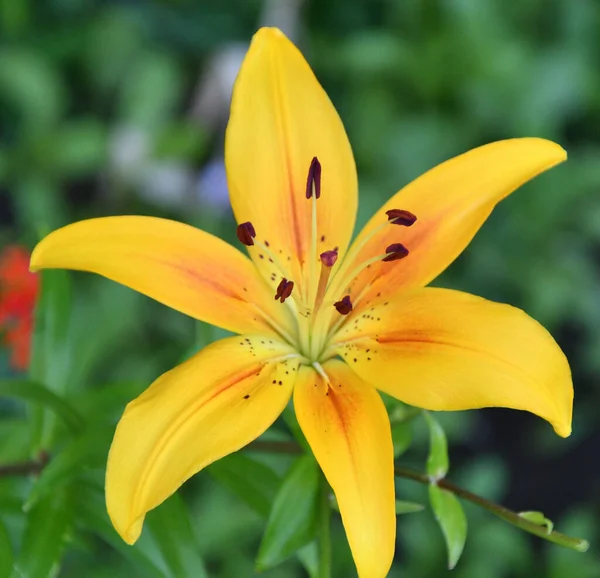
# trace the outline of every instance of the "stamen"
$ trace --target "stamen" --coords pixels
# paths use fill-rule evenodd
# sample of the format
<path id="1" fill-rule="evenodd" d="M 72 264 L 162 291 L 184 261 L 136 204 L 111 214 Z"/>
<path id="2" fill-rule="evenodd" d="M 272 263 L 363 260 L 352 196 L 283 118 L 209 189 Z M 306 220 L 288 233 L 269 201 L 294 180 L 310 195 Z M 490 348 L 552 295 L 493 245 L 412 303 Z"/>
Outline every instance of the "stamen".
<path id="1" fill-rule="evenodd" d="M 382 259 L 385 255 L 370 260 L 358 267 L 349 275 L 348 270 L 360 252 L 370 241 L 384 230 L 391 225 L 397 225 L 410 226 L 416 222 L 417 217 L 408 211 L 399 209 L 391 209 L 386 212 L 388 220 L 374 227 L 363 239 L 358 242 L 353 244 L 351 248 L 345 256 L 344 261 L 333 276 L 330 286 L 334 286 L 334 293 L 341 292 L 346 285 L 366 266 Z"/>
<path id="2" fill-rule="evenodd" d="M 326 291 L 332 268 L 335 264 L 337 260 L 338 254 L 337 250 L 329 250 L 331 251 L 326 251 L 320 254 L 321 265 L 322 264 L 315 301 L 313 313 L 313 318 L 315 318 L 323 301 Z"/>
<path id="3" fill-rule="evenodd" d="M 241 243 L 247 246 L 254 246 L 254 238 L 256 237 L 256 233 L 254 228 L 251 222 L 245 222 L 238 225 L 236 233 L 237 233 L 237 236 Z"/>
<path id="4" fill-rule="evenodd" d="M 404 245 L 400 243 L 390 244 L 386 249 L 386 256 L 381 261 L 388 262 L 393 261 L 405 258 L 409 253 L 408 249 Z"/>
<path id="5" fill-rule="evenodd" d="M 309 168 L 306 187 L 306 198 L 309 199 L 314 196 L 316 199 L 320 198 L 321 190 L 321 165 L 316 155 L 312 160 Z"/>
<path id="6" fill-rule="evenodd" d="M 334 306 L 339 313 L 344 316 L 349 314 L 352 310 L 352 303 L 349 295 L 345 295 L 340 301 L 334 303 Z"/>
<path id="7" fill-rule="evenodd" d="M 409 227 L 413 225 L 416 222 L 417 218 L 414 214 L 408 211 L 400 209 L 392 209 L 385 212 L 388 217 L 388 221 L 393 224 Z"/>
<path id="8" fill-rule="evenodd" d="M 288 281 L 287 279 L 283 278 L 279 284 L 276 290 L 276 294 L 274 298 L 275 300 L 279 299 L 282 304 L 291 295 L 294 285 L 294 281 Z"/>

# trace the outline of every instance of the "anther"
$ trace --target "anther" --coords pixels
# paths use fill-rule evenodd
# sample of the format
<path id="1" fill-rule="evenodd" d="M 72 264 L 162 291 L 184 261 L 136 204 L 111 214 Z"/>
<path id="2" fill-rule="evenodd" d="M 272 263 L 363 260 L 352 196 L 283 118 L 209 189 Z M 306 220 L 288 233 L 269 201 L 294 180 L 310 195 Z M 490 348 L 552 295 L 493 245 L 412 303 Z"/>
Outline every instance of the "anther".
<path id="1" fill-rule="evenodd" d="M 321 165 L 317 157 L 313 157 L 309 168 L 306 187 L 306 198 L 309 199 L 314 196 L 316 199 L 320 199 L 321 189 Z"/>
<path id="2" fill-rule="evenodd" d="M 340 301 L 334 303 L 334 306 L 338 312 L 342 315 L 348 315 L 352 310 L 352 305 L 351 300 L 349 295 L 345 295 Z"/>
<path id="3" fill-rule="evenodd" d="M 333 267 L 337 260 L 338 254 L 338 250 L 329 250 L 331 251 L 326 251 L 320 254 L 320 259 L 322 264 L 327 267 Z"/>
<path id="4" fill-rule="evenodd" d="M 409 253 L 408 249 L 400 243 L 392 244 L 386 248 L 386 256 L 381 260 L 385 262 L 393 261 L 405 258 Z"/>
<path id="5" fill-rule="evenodd" d="M 237 236 L 241 243 L 247 246 L 254 246 L 254 237 L 256 237 L 256 233 L 254 228 L 251 222 L 245 222 L 238 225 L 236 233 L 237 233 Z"/>
<path id="6" fill-rule="evenodd" d="M 409 227 L 413 225 L 416 222 L 417 218 L 414 214 L 408 211 L 400 209 L 392 209 L 385 212 L 388 217 L 388 221 L 393 224 Z"/>
<path id="7" fill-rule="evenodd" d="M 288 281 L 287 279 L 283 278 L 279 284 L 276 290 L 276 294 L 274 298 L 275 300 L 279 299 L 282 304 L 285 300 L 291 295 L 294 285 L 293 281 Z"/>

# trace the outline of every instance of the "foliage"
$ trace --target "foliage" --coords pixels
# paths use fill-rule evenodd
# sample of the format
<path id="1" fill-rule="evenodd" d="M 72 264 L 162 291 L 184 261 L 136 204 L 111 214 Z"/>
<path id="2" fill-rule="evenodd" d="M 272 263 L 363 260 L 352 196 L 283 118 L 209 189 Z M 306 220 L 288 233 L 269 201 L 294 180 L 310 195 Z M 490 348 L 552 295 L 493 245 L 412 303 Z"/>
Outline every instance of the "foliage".
<path id="1" fill-rule="evenodd" d="M 543 176 L 500 205 L 468 250 L 436 283 L 520 306 L 551 330 L 571 359 L 576 387 L 574 434 L 560 441 L 540 419 L 501 410 L 427 416 L 437 450 L 428 459 L 429 431 L 426 421 L 388 398 L 398 463 L 423 470 L 436 482 L 447 474 L 446 433 L 452 465 L 449 477 L 472 491 L 522 511 L 521 519 L 549 533 L 552 524 L 595 541 L 599 536 L 596 489 L 600 476 L 596 460 L 590 460 L 598 437 L 600 317 L 597 256 L 600 233 L 600 146 L 594 130 L 600 120 L 600 4 L 594 0 L 523 0 L 511 4 L 503 0 L 334 0 L 303 3 L 298 40 L 345 122 L 358 163 L 361 193 L 359 225 L 392 193 L 426 169 L 469 148 L 499 138 L 534 135 L 554 139 L 569 151 L 569 162 Z M 150 515 L 141 541 L 133 547 L 126 546 L 112 529 L 103 502 L 104 467 L 112 432 L 122 409 L 158 375 L 221 334 L 129 291 L 92 276 L 45 273 L 30 376 L 10 372 L 7 352 L 0 352 L 0 465 L 27 462 L 36 476 L 0 476 L 0 576 L 41 577 L 100 576 L 250 576 L 283 560 L 263 575 L 275 578 L 315 575 L 319 479 L 311 459 L 287 454 L 239 453 L 213 465 Z M 112 3 L 95 0 L 0 0 L 0 241 L 31 246 L 47 231 L 82 217 L 127 213 L 156 214 L 181 219 L 232 239 L 235 233 L 222 182 L 223 109 L 207 115 L 201 105 L 202 88 L 216 82 L 207 71 L 226 70 L 224 48 L 246 43 L 273 3 L 251 0 Z M 435 511 L 450 549 L 450 563 L 462 577 L 596 576 L 600 561 L 596 550 L 584 555 L 541 541 L 533 547 L 528 536 L 462 501 L 471 532 L 460 560 L 466 526 L 459 501 L 433 482 L 430 488 L 399 478 L 397 490 L 399 514 L 399 553 L 390 576 L 447 576 L 446 545 L 431 510 Z M 333 513 L 334 576 L 352 576 L 353 565 L 337 513 Z M 269 440 L 292 442 L 297 431 L 290 419 L 276 423 Z"/>

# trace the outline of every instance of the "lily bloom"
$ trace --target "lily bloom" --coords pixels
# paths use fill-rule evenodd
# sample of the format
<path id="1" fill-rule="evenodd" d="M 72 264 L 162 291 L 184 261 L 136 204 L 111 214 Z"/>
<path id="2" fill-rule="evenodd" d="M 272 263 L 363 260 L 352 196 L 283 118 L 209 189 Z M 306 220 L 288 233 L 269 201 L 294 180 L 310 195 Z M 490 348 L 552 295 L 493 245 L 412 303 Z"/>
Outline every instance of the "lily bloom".
<path id="1" fill-rule="evenodd" d="M 240 334 L 215 342 L 161 377 L 127 407 L 117 427 L 107 464 L 106 495 L 108 512 L 117 531 L 130 545 L 139 538 L 146 513 L 160 504 L 188 479 L 207 465 L 255 440 L 277 419 L 292 397 L 297 419 L 336 497 L 358 573 L 363 578 L 385 577 L 394 556 L 395 533 L 393 451 L 389 420 L 377 389 L 411 405 L 432 410 L 463 410 L 496 405 L 532 412 L 550 422 L 560 437 L 570 434 L 573 390 L 568 361 L 548 332 L 521 310 L 457 291 L 425 287 L 461 253 L 493 209 L 494 205 L 522 184 L 567 158 L 559 145 L 537 138 L 507 140 L 483 146 L 439 165 L 399 191 L 374 216 L 350 246 L 357 208 L 357 178 L 353 155 L 340 118 L 300 52 L 279 30 L 265 28 L 256 33 L 235 83 L 225 147 L 228 184 L 240 242 L 246 246 L 250 258 L 218 238 L 179 222 L 140 216 L 109 217 L 78 222 L 51 233 L 33 251 L 31 269 L 64 268 L 94 272 L 128 286 L 190 316 Z"/>
<path id="2" fill-rule="evenodd" d="M 21 246 L 15 245 L 4 248 L 0 254 L 0 331 L 2 331 L 2 343 L 11 350 L 10 363 L 14 370 L 25 371 L 29 365 L 31 337 L 33 328 L 33 315 L 39 288 L 39 278 L 29 272 L 29 252 Z"/>

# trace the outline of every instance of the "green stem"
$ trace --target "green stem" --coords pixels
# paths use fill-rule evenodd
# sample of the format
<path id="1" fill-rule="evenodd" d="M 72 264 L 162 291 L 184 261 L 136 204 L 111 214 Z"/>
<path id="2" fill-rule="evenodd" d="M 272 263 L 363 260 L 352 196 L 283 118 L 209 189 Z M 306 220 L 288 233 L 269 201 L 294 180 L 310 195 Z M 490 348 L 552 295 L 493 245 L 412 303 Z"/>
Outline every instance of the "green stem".
<path id="1" fill-rule="evenodd" d="M 457 496 L 485 509 L 505 521 L 523 530 L 562 546 L 581 552 L 586 552 L 590 545 L 587 540 L 571 537 L 556 531 L 548 532 L 546 526 L 539 525 L 522 518 L 519 514 L 460 487 L 444 479 L 436 481 L 438 487 L 451 492 Z M 431 483 L 429 476 L 423 473 L 405 468 L 395 467 L 395 476 L 415 481 L 427 485 Z"/>
<path id="2" fill-rule="evenodd" d="M 331 508 L 329 498 L 329 494 L 330 490 L 329 485 L 323 476 L 321 484 L 321 492 L 319 508 L 319 565 L 318 578 L 331 578 L 331 543 L 330 528 Z"/>
<path id="3" fill-rule="evenodd" d="M 256 440 L 247 446 L 246 450 L 264 453 L 281 453 L 295 455 L 299 455 L 304 453 L 300 445 L 293 441 L 270 441 Z"/>
<path id="4" fill-rule="evenodd" d="M 446 479 L 440 479 L 435 483 L 441 488 L 486 510 L 505 521 L 523 530 L 556 544 L 581 552 L 587 551 L 590 543 L 584 539 L 571 537 L 553 530 L 549 532 L 546 526 L 536 524 L 522 517 L 517 513 L 454 484 Z M 255 441 L 247 447 L 252 451 L 264 451 L 272 453 L 280 453 L 295 454 L 302 453 L 302 449 L 295 442 Z M 433 483 L 427 474 L 406 468 L 395 467 L 395 476 L 415 481 L 425 485 Z M 328 486 L 324 483 L 326 490 L 321 505 L 322 510 L 325 504 L 330 505 L 327 498 Z M 326 538 L 321 534 L 321 541 L 327 540 L 326 546 L 330 549 L 328 530 Z M 321 573 L 318 578 L 329 578 L 329 574 Z M 330 557 L 326 561 L 330 566 Z M 327 519 L 327 529 L 330 521 Z M 321 510 L 321 516 L 325 515 Z"/>
<path id="5" fill-rule="evenodd" d="M 0 477 L 17 476 L 39 475 L 48 462 L 49 460 L 49 456 L 46 452 L 41 452 L 37 459 L 26 461 L 0 465 Z"/>

